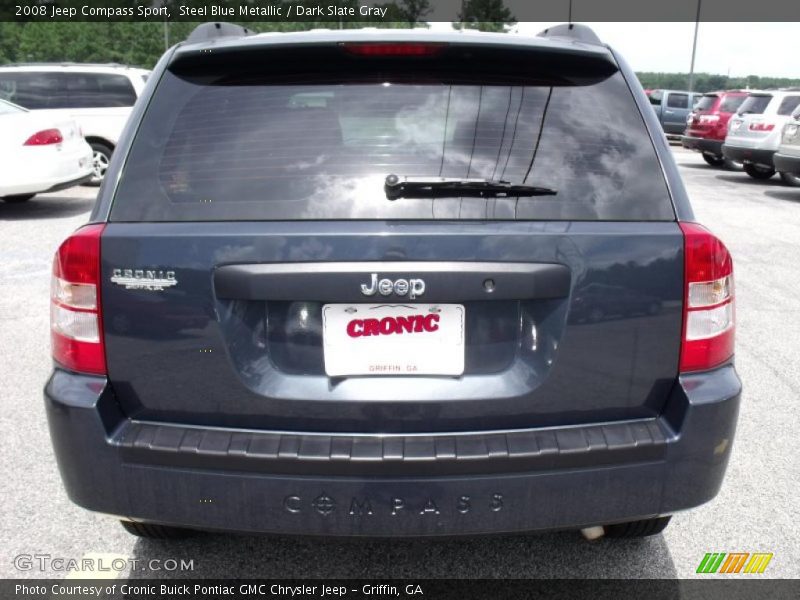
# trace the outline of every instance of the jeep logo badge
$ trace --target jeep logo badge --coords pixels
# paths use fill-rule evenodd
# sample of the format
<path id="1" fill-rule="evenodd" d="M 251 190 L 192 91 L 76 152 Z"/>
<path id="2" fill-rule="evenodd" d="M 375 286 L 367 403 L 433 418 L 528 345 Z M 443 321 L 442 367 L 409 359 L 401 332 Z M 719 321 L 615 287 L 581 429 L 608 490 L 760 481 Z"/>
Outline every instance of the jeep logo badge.
<path id="1" fill-rule="evenodd" d="M 371 273 L 370 284 L 361 284 L 361 292 L 366 296 L 372 296 L 378 293 L 384 296 L 388 296 L 393 293 L 399 296 L 408 296 L 411 300 L 424 294 L 425 290 L 425 282 L 421 279 L 398 279 L 394 281 L 390 279 L 386 278 L 379 280 L 377 273 Z"/>

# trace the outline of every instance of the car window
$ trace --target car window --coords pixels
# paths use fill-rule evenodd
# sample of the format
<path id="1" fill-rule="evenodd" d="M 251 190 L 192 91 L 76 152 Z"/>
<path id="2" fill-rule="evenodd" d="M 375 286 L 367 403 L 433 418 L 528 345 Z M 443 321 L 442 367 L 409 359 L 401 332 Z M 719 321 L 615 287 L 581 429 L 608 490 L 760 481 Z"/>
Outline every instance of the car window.
<path id="1" fill-rule="evenodd" d="M 800 95 L 786 96 L 782 101 L 778 109 L 778 115 L 791 115 L 794 110 L 800 105 Z"/>
<path id="2" fill-rule="evenodd" d="M 667 107 L 674 108 L 688 108 L 688 94 L 680 93 L 669 93 L 667 97 Z"/>
<path id="3" fill-rule="evenodd" d="M 663 95 L 663 91 L 652 91 L 648 97 L 651 104 L 655 106 L 660 106 L 662 101 Z"/>
<path id="4" fill-rule="evenodd" d="M 739 108 L 739 114 L 763 114 L 772 99 L 772 95 L 749 95 Z"/>
<path id="5" fill-rule="evenodd" d="M 64 107 L 75 108 L 124 107 L 134 106 L 136 98 L 136 93 L 129 79 L 124 75 L 100 73 L 76 73 L 71 72 L 61 74 L 63 101 Z"/>
<path id="6" fill-rule="evenodd" d="M 718 96 L 714 95 L 705 95 L 700 98 L 695 106 L 695 110 L 702 110 L 707 111 L 712 109 L 714 105 L 718 98 Z"/>
<path id="7" fill-rule="evenodd" d="M 629 90 L 619 72 L 598 84 L 581 86 L 505 85 L 492 83 L 452 84 L 436 81 L 434 74 L 410 82 L 381 71 L 372 82 L 331 80 L 329 75 L 311 83 L 292 75 L 233 79 L 165 74 L 138 130 L 114 201 L 111 218 L 117 221 L 356 219 L 500 219 L 673 220 L 674 214 L 656 153 L 637 110 Z M 529 198 L 419 198 L 388 201 L 383 186 L 390 173 L 402 176 L 496 179 L 553 188 L 558 195 Z M 593 114 L 594 126 L 585 127 L 585 114 Z"/>
<path id="8" fill-rule="evenodd" d="M 0 76 L 0 97 L 30 109 L 89 108 L 112 107 L 128 107 L 134 105 L 136 98 L 135 90 L 126 76 L 114 74 L 79 72 L 2 72 Z"/>
<path id="9" fill-rule="evenodd" d="M 51 108 L 51 98 L 59 88 L 59 82 L 55 73 L 47 72 L 0 72 L 0 98 L 4 99 L 29 109 Z"/>
<path id="10" fill-rule="evenodd" d="M 719 108 L 719 112 L 726 112 L 731 113 L 735 112 L 739 109 L 746 98 L 746 96 L 740 95 L 726 95 L 723 100 Z"/>

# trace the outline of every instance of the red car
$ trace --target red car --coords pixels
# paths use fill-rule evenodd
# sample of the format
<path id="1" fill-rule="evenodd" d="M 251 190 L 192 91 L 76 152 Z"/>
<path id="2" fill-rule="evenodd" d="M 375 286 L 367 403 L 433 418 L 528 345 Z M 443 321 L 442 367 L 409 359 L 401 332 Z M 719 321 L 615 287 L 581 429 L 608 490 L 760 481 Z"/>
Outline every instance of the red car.
<path id="1" fill-rule="evenodd" d="M 725 166 L 729 168 L 740 168 L 738 164 L 724 157 L 722 153 L 722 145 L 726 137 L 728 121 L 748 96 L 749 92 L 740 90 L 710 92 L 703 95 L 688 118 L 686 131 L 682 137 L 682 145 L 686 148 L 699 151 L 708 164 L 714 166 Z"/>

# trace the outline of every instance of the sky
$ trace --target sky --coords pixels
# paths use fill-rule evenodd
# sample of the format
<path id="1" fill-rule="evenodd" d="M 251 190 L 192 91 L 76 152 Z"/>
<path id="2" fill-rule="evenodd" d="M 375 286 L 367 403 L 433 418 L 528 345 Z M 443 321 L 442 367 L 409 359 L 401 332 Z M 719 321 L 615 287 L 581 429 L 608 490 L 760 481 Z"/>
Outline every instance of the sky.
<path id="1" fill-rule="evenodd" d="M 729 75 L 734 77 L 751 75 L 800 78 L 800 22 L 774 23 L 736 23 L 700 22 L 694 71 Z M 598 22 L 585 24 L 593 28 L 600 38 L 622 54 L 635 71 L 676 72 L 689 72 L 695 23 L 691 22 L 631 23 Z M 520 22 L 513 28 L 517 34 L 534 35 L 555 23 Z M 450 23 L 431 23 L 433 29 L 451 29 Z"/>

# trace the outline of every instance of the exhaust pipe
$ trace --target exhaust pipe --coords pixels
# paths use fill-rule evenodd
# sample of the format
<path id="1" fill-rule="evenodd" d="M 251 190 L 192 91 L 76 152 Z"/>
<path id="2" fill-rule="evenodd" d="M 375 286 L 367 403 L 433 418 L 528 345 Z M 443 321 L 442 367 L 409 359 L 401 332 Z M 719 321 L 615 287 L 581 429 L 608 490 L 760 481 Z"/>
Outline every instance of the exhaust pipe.
<path id="1" fill-rule="evenodd" d="M 585 539 L 590 541 L 595 540 L 602 538 L 605 534 L 605 530 L 603 526 L 594 526 L 581 529 L 581 533 Z"/>

